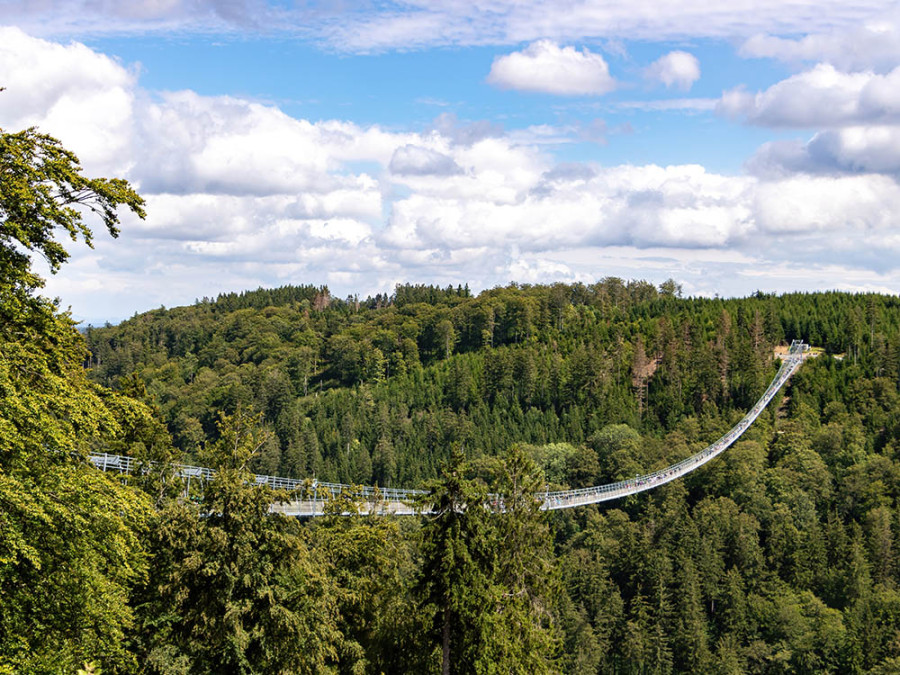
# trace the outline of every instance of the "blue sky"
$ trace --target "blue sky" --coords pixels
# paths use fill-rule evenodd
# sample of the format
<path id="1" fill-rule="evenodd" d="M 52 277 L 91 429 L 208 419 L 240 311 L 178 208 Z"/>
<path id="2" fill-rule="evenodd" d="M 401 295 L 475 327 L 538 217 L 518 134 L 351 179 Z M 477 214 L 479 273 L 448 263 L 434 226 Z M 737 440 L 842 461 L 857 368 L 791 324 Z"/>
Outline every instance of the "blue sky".
<path id="1" fill-rule="evenodd" d="M 126 64 L 140 64 L 140 84 L 149 91 L 189 89 L 208 96 L 231 95 L 273 104 L 291 116 L 313 120 L 347 119 L 361 125 L 376 125 L 401 131 L 430 129 L 438 115 L 446 113 L 468 122 L 488 120 L 511 131 L 535 125 L 589 125 L 600 119 L 613 132 L 604 145 L 571 142 L 550 148 L 563 161 L 699 163 L 717 170 L 739 171 L 744 158 L 771 136 L 771 131 L 743 129 L 737 134 L 733 124 L 711 112 L 642 110 L 636 104 L 669 101 L 675 98 L 715 101 L 724 90 L 738 85 L 761 89 L 792 72 L 782 63 L 765 60 L 751 64 L 737 55 L 731 45 L 717 41 L 646 43 L 621 43 L 624 54 L 606 54 L 602 45 L 579 44 L 579 48 L 587 48 L 605 55 L 614 76 L 621 80 L 621 88 L 601 97 L 586 95 L 560 97 L 543 93 L 500 89 L 486 82 L 493 60 L 511 52 L 507 46 L 441 47 L 426 51 L 393 51 L 363 54 L 337 52 L 283 37 L 231 36 L 193 38 L 154 35 L 84 39 L 86 45 L 117 58 Z M 655 86 L 643 77 L 642 70 L 666 53 L 689 50 L 704 65 L 702 78 L 687 91 Z M 696 142 L 701 135 L 714 137 L 716 142 Z"/>
<path id="2" fill-rule="evenodd" d="M 126 176 L 148 199 L 147 221 L 126 220 L 119 240 L 98 235 L 95 250 L 73 245 L 73 261 L 48 282 L 47 291 L 85 322 L 115 321 L 153 307 L 183 304 L 225 291 L 293 283 L 327 284 L 336 295 L 388 292 L 397 282 L 467 283 L 476 290 L 510 282 L 595 281 L 606 276 L 680 281 L 692 296 L 826 289 L 900 291 L 900 230 L 893 214 L 900 212 L 900 15 L 896 2 L 758 1 L 715 3 L 688 0 L 670 8 L 650 1 L 572 0 L 554 3 L 445 1 L 300 3 L 258 0 L 0 1 L 0 127 L 10 130 L 37 124 L 77 151 L 89 173 Z"/>

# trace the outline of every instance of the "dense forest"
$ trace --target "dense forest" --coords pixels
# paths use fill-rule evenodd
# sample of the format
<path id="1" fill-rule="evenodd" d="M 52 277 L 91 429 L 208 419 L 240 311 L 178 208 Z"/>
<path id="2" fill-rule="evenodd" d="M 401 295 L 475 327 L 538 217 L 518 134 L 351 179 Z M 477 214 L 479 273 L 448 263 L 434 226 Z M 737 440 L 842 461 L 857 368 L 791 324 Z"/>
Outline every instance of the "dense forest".
<path id="1" fill-rule="evenodd" d="M 150 311 L 115 326 L 82 329 L 41 294 L 30 256 L 43 254 L 57 270 L 68 256 L 53 232 L 91 240 L 82 203 L 115 235 L 119 207 L 142 213 L 142 201 L 125 182 L 83 179 L 77 159 L 49 137 L 31 131 L 1 135 L 0 266 L 0 673 L 821 673 L 900 673 L 900 438 L 900 297 L 830 292 L 725 299 L 684 298 L 678 284 L 604 278 L 596 284 L 512 285 L 475 294 L 467 287 L 401 286 L 372 298 L 335 298 L 325 286 L 291 286 L 203 298 L 192 306 Z M 818 349 L 739 442 L 718 459 L 678 482 L 624 500 L 549 514 L 537 511 L 534 492 L 615 481 L 680 460 L 719 437 L 751 407 L 777 369 L 777 347 L 801 338 Z M 271 503 L 291 496 L 255 484 L 252 472 L 355 483 L 428 488 L 430 513 L 415 518 L 341 517 L 355 508 L 352 491 L 335 497 L 327 517 L 306 521 L 269 514 Z M 86 457 L 94 451 L 132 455 L 146 470 L 127 479 L 95 471 Z M 171 466 L 181 460 L 210 466 L 216 475 L 187 489 Z M 489 490 L 506 496 L 503 513 L 489 503 Z"/>

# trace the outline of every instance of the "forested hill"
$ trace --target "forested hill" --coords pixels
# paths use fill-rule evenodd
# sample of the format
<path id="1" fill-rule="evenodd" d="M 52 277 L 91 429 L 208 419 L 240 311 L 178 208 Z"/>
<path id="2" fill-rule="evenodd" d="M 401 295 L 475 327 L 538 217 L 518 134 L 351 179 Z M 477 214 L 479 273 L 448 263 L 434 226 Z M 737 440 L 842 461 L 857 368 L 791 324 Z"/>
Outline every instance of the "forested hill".
<path id="1" fill-rule="evenodd" d="M 257 472 L 413 487 L 442 473 L 441 496 L 462 490 L 483 455 L 502 455 L 513 485 L 522 458 L 508 452 L 516 442 L 538 466 L 529 489 L 597 484 L 633 475 L 683 458 L 729 429 L 761 392 L 774 372 L 776 347 L 799 337 L 822 351 L 809 360 L 734 448 L 684 480 L 618 503 L 554 514 L 546 525 L 481 518 L 476 509 L 457 522 L 452 515 L 405 530 L 385 519 L 343 519 L 321 529 L 310 525 L 312 551 L 324 550 L 341 609 L 339 627 L 359 649 L 342 655 L 340 673 L 365 662 L 360 672 L 426 672 L 418 658 L 450 634 L 455 672 L 480 672 L 498 662 L 511 672 L 620 673 L 900 673 L 900 396 L 900 302 L 896 297 L 834 293 L 762 295 L 741 299 L 682 299 L 677 286 L 606 279 L 595 285 L 513 286 L 472 295 L 467 289 L 402 286 L 386 297 L 336 300 L 320 286 L 257 291 L 139 315 L 117 327 L 87 331 L 92 378 L 156 405 L 186 457 L 213 444 L 219 410 L 257 409 L 272 433 L 255 460 Z M 126 439 L 100 448 L 141 454 L 142 442 Z M 452 595 L 460 616 L 445 612 Z M 190 654 L 197 644 L 187 641 L 179 648 Z"/>
<path id="2" fill-rule="evenodd" d="M 900 299 L 890 296 L 837 293 L 758 295 L 743 299 L 682 299 L 675 281 L 657 288 L 646 282 L 608 278 L 594 285 L 510 286 L 472 295 L 466 287 L 398 286 L 393 293 L 365 299 L 332 299 L 326 287 L 305 286 L 227 294 L 186 307 L 150 311 L 114 327 L 86 330 L 92 378 L 114 388 L 134 386 L 136 373 L 161 411 L 179 447 L 189 456 L 207 439 L 215 436 L 218 412 L 242 408 L 259 410 L 274 434 L 255 465 L 259 472 L 298 477 L 316 475 L 329 480 L 411 486 L 435 475 L 455 443 L 474 455 L 496 454 L 516 442 L 579 454 L 585 467 L 579 476 L 555 476 L 562 483 L 611 481 L 677 458 L 713 436 L 753 403 L 773 374 L 774 347 L 797 337 L 845 359 L 808 367 L 799 378 L 803 383 L 827 371 L 829 383 L 807 387 L 810 405 L 820 411 L 832 400 L 852 406 L 860 376 L 896 385 L 900 352 Z M 646 436 L 648 441 L 628 456 L 612 458 L 602 452 L 601 433 L 620 423 Z M 882 428 L 869 442 L 883 446 L 890 430 Z"/>
<path id="3" fill-rule="evenodd" d="M 900 314 L 897 297 L 832 293 L 723 299 L 681 299 L 678 285 L 606 279 L 597 284 L 498 288 L 473 296 L 469 289 L 402 286 L 376 298 L 335 300 L 324 287 L 308 286 L 229 294 L 188 307 L 150 312 L 113 327 L 76 332 L 70 317 L 44 296 L 30 256 L 42 256 L 55 271 L 69 256 L 56 234 L 92 241 L 88 215 L 115 236 L 121 208 L 143 217 L 143 201 L 124 180 L 84 177 L 76 157 L 53 138 L 31 129 L 0 135 L 0 221 L 0 574 L 0 673 L 271 673 L 481 675 L 491 673 L 641 675 L 651 673 L 884 674 L 900 672 Z M 683 458 L 718 437 L 745 413 L 774 373 L 777 348 L 798 337 L 820 348 L 729 451 L 682 479 L 619 501 L 547 514 L 540 511 L 533 494 L 557 486 L 577 487 L 624 478 Z M 257 482 L 249 471 L 427 488 L 430 511 L 419 518 L 343 518 L 357 507 L 349 490 L 323 505 L 330 515 L 310 522 L 273 515 L 271 503 L 292 498 Z M 143 468 L 129 476 L 101 473 L 88 460 L 92 450 L 131 455 Z M 204 480 L 182 481 L 173 464 L 187 458 L 215 470 Z M 488 493 L 503 494 L 502 509 Z"/>

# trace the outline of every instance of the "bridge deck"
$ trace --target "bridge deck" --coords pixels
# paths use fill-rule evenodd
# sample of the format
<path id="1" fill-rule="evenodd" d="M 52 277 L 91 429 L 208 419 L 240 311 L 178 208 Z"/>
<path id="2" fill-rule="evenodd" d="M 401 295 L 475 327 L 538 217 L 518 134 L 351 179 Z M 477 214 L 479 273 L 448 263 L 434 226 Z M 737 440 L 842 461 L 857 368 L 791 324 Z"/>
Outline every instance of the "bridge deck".
<path id="1" fill-rule="evenodd" d="M 585 488 L 545 493 L 534 496 L 541 501 L 541 510 L 566 509 L 620 498 L 652 489 L 678 479 L 690 473 L 722 453 L 736 441 L 757 418 L 804 360 L 809 346 L 795 340 L 776 375 L 762 396 L 746 415 L 725 435 L 696 454 L 663 469 L 620 482 Z M 422 490 L 354 486 L 310 480 L 299 480 L 272 476 L 256 475 L 256 483 L 278 489 L 301 490 L 303 494 L 312 496 L 283 504 L 273 504 L 271 511 L 295 517 L 314 517 L 324 515 L 324 502 L 327 497 L 345 492 L 360 498 L 359 515 L 414 515 L 423 512 L 413 504 L 426 492 Z M 137 468 L 137 463 L 131 457 L 103 454 L 92 454 L 89 459 L 101 470 L 130 473 Z M 206 481 L 214 472 L 206 467 L 178 465 L 179 473 L 187 480 L 194 478 Z"/>

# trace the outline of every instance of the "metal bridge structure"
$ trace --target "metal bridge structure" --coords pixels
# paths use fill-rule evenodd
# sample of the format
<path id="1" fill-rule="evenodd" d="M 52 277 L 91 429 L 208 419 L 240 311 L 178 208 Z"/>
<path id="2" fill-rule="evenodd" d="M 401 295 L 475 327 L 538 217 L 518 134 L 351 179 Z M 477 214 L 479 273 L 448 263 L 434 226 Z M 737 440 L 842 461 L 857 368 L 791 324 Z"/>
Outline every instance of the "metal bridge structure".
<path id="1" fill-rule="evenodd" d="M 544 510 L 566 509 L 617 499 L 647 491 L 682 478 L 715 458 L 736 442 L 769 404 L 781 388 L 799 367 L 809 353 L 809 345 L 794 339 L 773 380 L 757 402 L 738 423 L 723 436 L 696 454 L 657 471 L 618 482 L 591 487 L 541 493 L 534 496 Z M 255 483 L 275 489 L 290 491 L 299 496 L 291 501 L 273 504 L 270 511 L 294 517 L 315 517 L 337 512 L 346 515 L 416 515 L 428 512 L 426 490 L 386 488 L 323 482 L 312 479 L 301 480 L 256 474 Z M 89 459 L 98 469 L 128 474 L 142 470 L 141 465 L 132 458 L 118 455 L 92 454 Z M 215 472 L 209 468 L 178 464 L 174 468 L 189 488 L 191 480 L 208 481 Z M 355 505 L 352 511 L 327 506 L 340 495 Z M 491 499 L 498 502 L 502 511 L 502 496 L 491 495 Z"/>

